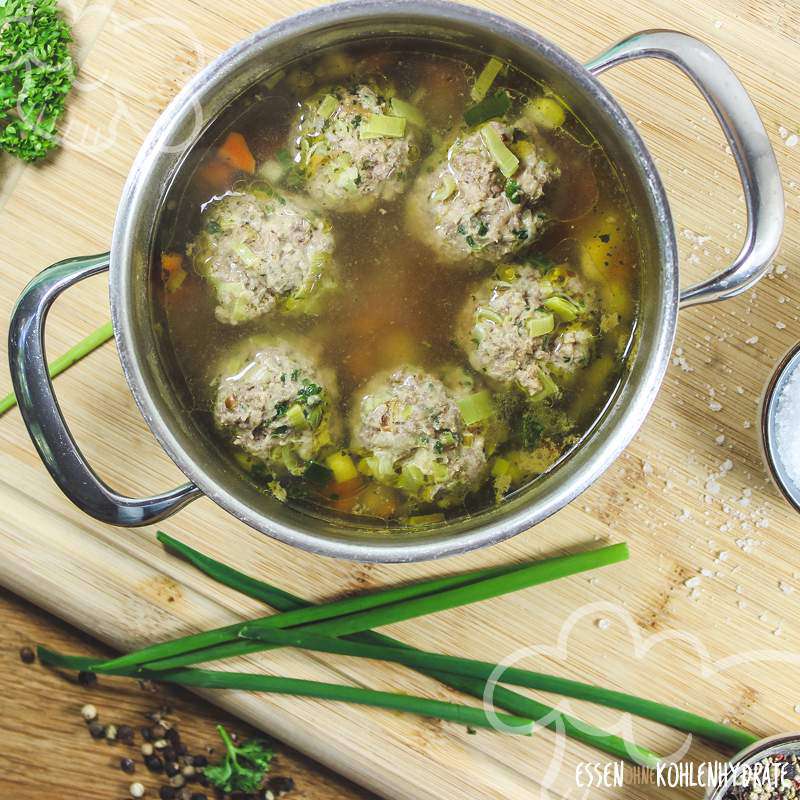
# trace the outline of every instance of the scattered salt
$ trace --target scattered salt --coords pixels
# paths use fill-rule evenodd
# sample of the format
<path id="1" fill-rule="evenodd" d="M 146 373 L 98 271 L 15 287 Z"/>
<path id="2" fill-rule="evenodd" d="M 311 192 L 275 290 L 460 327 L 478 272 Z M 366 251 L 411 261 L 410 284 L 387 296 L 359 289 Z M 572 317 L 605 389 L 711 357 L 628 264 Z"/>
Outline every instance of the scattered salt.
<path id="1" fill-rule="evenodd" d="M 776 417 L 777 446 L 778 456 L 790 479 L 795 485 L 800 486 L 800 369 L 795 367 L 781 391 L 778 399 Z"/>
<path id="2" fill-rule="evenodd" d="M 610 625 L 610 620 L 605 618 L 597 619 L 595 625 L 600 629 L 603 630 L 607 629 Z"/>

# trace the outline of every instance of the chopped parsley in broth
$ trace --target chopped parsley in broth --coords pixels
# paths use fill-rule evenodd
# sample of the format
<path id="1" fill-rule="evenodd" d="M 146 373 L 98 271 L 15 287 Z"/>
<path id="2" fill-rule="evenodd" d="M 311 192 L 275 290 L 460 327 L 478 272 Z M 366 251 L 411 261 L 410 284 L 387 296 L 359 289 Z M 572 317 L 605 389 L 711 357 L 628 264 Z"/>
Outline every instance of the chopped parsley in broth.
<path id="1" fill-rule="evenodd" d="M 249 91 L 204 134 L 172 187 L 159 221 L 154 267 L 157 305 L 163 309 L 165 357 L 175 364 L 191 413 L 237 469 L 265 493 L 318 515 L 346 517 L 368 527 L 429 525 L 486 509 L 549 471 L 590 429 L 618 384 L 633 337 L 638 295 L 636 219 L 613 168 L 596 141 L 564 103 L 545 86 L 497 59 L 451 46 L 401 38 L 328 51 L 293 63 Z"/>

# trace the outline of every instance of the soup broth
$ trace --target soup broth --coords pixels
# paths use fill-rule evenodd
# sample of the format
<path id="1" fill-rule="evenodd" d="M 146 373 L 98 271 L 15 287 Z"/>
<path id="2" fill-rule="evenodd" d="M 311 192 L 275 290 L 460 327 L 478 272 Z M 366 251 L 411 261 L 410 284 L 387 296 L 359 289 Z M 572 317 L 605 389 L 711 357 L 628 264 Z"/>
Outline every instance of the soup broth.
<path id="1" fill-rule="evenodd" d="M 596 140 L 564 102 L 535 79 L 502 62 L 460 47 L 405 39 L 389 39 L 315 54 L 265 78 L 206 131 L 171 187 L 159 221 L 153 257 L 154 301 L 163 314 L 165 351 L 190 412 L 234 466 L 265 492 L 315 514 L 342 516 L 370 526 L 417 527 L 485 509 L 545 474 L 585 437 L 618 384 L 633 340 L 638 296 L 636 218 L 614 169 Z"/>

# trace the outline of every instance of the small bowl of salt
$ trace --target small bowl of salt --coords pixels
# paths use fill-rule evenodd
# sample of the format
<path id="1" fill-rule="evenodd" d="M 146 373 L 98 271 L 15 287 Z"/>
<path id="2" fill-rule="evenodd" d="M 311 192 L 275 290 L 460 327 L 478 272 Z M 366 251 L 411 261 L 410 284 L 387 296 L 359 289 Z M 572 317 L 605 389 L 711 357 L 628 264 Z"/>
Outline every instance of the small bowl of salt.
<path id="1" fill-rule="evenodd" d="M 774 483 L 793 507 L 800 512 L 800 342 L 781 360 L 765 390 L 761 410 L 761 439 L 764 457 Z"/>

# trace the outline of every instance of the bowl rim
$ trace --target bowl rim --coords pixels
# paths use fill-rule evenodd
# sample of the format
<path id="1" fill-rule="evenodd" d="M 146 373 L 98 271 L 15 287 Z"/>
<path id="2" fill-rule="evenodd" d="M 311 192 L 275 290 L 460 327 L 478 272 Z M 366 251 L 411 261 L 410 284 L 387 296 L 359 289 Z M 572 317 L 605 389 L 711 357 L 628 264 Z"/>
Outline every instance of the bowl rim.
<path id="1" fill-rule="evenodd" d="M 737 766 L 758 758 L 760 753 L 782 746 L 786 746 L 796 742 L 800 751 L 800 731 L 774 734 L 757 740 L 739 751 L 725 762 L 733 766 Z M 704 800 L 721 800 L 729 787 L 729 780 L 720 784 L 707 787 Z"/>
<path id="2" fill-rule="evenodd" d="M 790 505 L 800 513 L 800 487 L 794 492 L 790 486 L 778 453 L 776 437 L 776 416 L 780 390 L 789 371 L 800 370 L 800 340 L 782 356 L 775 368 L 763 392 L 760 413 L 760 441 L 764 459 L 773 482 Z"/>
<path id="3" fill-rule="evenodd" d="M 112 242 L 109 288 L 114 333 L 123 370 L 136 403 L 158 442 L 178 467 L 210 499 L 244 523 L 283 542 L 317 554 L 367 562 L 396 563 L 426 560 L 459 554 L 505 540 L 536 525 L 572 501 L 606 470 L 638 432 L 661 386 L 674 339 L 678 309 L 678 265 L 677 244 L 667 197 L 655 165 L 634 125 L 607 89 L 579 62 L 537 32 L 495 13 L 445 0 L 406 0 L 401 4 L 377 0 L 346 0 L 301 12 L 258 31 L 227 50 L 189 81 L 156 121 L 133 163 L 118 207 Z M 160 145 L 168 141 L 178 119 L 207 84 L 220 81 L 258 49 L 329 26 L 370 17 L 391 19 L 410 16 L 440 23 L 453 17 L 466 25 L 488 31 L 520 47 L 536 50 L 591 97 L 612 127 L 614 136 L 623 140 L 640 172 L 643 189 L 648 193 L 653 228 L 661 260 L 660 300 L 663 304 L 661 325 L 653 331 L 654 341 L 648 342 L 649 355 L 615 422 L 615 428 L 590 456 L 578 460 L 572 478 L 537 500 L 534 509 L 532 502 L 468 530 L 425 541 L 410 541 L 388 536 L 382 542 L 336 539 L 280 522 L 242 501 L 219 484 L 190 457 L 168 425 L 146 387 L 145 371 L 147 356 L 137 350 L 135 326 L 128 310 L 133 302 L 128 270 L 134 253 L 132 225 L 147 182 L 153 176 Z M 309 529 L 316 520 L 309 515 Z M 579 445 L 576 455 L 587 449 Z"/>

